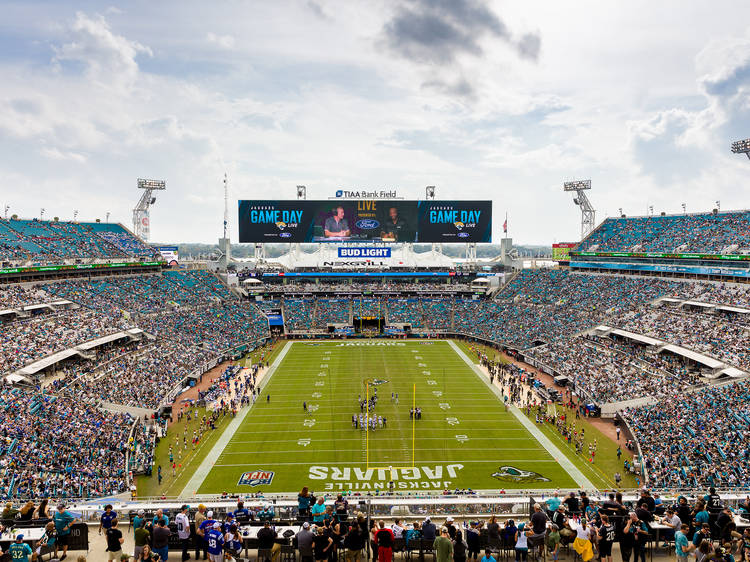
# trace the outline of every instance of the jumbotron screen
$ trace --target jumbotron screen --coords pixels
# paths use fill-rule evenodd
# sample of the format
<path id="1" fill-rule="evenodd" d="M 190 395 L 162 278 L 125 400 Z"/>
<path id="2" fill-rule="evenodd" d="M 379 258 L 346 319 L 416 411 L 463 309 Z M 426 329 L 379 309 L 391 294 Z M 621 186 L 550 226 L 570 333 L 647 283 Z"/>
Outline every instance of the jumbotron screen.
<path id="1" fill-rule="evenodd" d="M 338 200 L 239 200 L 239 242 L 244 243 L 281 242 L 426 242 L 430 243 L 465 242 L 491 242 L 492 222 L 492 201 Z"/>

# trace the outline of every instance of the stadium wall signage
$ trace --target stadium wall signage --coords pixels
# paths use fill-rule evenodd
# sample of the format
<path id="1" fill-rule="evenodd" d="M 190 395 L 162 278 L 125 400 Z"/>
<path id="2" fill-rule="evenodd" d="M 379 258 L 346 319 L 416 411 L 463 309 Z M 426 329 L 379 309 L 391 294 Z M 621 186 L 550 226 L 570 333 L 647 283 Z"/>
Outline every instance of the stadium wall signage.
<path id="1" fill-rule="evenodd" d="M 713 267 L 683 266 L 655 264 L 638 264 L 595 262 L 570 261 L 570 267 L 574 268 L 591 269 L 606 269 L 636 271 L 649 271 L 671 273 L 682 273 L 691 274 L 741 277 L 750 278 L 750 270 L 736 269 Z"/>
<path id="2" fill-rule="evenodd" d="M 621 252 L 598 252 L 576 251 L 570 251 L 570 256 L 603 257 L 617 257 L 640 258 L 655 258 L 678 259 L 697 259 L 712 260 L 735 261 L 750 261 L 750 255 L 728 254 L 724 255 L 718 254 L 706 254 L 684 253 L 677 254 L 661 253 L 643 253 Z"/>
<path id="3" fill-rule="evenodd" d="M 359 190 L 353 191 L 340 189 L 335 192 L 335 198 L 360 199 L 397 199 L 397 194 L 396 190 L 384 191 L 386 190 L 374 191 Z"/>
<path id="4" fill-rule="evenodd" d="M 441 489 L 450 488 L 453 482 L 445 478 L 453 479 L 458 476 L 458 472 L 465 467 L 461 464 L 448 464 L 450 465 L 418 466 L 403 468 L 389 468 L 363 469 L 355 467 L 334 467 L 314 465 L 310 466 L 308 476 L 311 480 L 328 480 L 324 485 L 326 491 L 338 489 L 371 490 L 386 489 L 389 482 L 393 481 L 396 489 Z"/>
<path id="5" fill-rule="evenodd" d="M 245 243 L 283 242 L 294 243 L 333 242 L 337 243 L 378 242 L 491 242 L 492 226 L 492 200 L 473 200 L 425 201 L 384 199 L 380 196 L 329 200 L 238 200 L 239 242 Z"/>
<path id="6" fill-rule="evenodd" d="M 362 266 L 366 265 L 371 267 L 374 266 L 388 266 L 388 262 L 378 261 L 379 262 L 367 260 L 367 262 L 355 261 L 322 261 L 322 267 L 353 267 Z"/>
<path id="7" fill-rule="evenodd" d="M 145 267 L 162 266 L 165 262 L 155 261 L 147 262 L 117 263 L 77 264 L 53 266 L 43 266 L 21 267 L 0 269 L 0 275 L 7 274 L 13 274 L 29 272 L 48 272 L 74 270 L 104 269 L 111 268 L 134 267 Z"/>
<path id="8" fill-rule="evenodd" d="M 365 247 L 351 247 L 343 246 L 338 248 L 338 258 L 391 258 L 391 248 Z"/>
<path id="9" fill-rule="evenodd" d="M 337 347 L 351 347 L 374 346 L 404 346 L 407 345 L 403 342 L 379 341 L 374 341 L 352 342 L 349 341 L 336 344 Z"/>

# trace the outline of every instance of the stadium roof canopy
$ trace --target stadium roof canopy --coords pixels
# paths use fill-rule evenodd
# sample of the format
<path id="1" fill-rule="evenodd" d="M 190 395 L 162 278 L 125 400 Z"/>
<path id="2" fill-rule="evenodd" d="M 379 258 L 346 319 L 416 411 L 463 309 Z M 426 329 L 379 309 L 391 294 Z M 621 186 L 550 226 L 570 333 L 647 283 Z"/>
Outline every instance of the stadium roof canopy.
<path id="1" fill-rule="evenodd" d="M 667 344 L 661 351 L 668 351 L 702 364 L 712 369 L 716 369 L 727 366 L 724 363 L 713 358 L 690 350 L 674 344 Z"/>

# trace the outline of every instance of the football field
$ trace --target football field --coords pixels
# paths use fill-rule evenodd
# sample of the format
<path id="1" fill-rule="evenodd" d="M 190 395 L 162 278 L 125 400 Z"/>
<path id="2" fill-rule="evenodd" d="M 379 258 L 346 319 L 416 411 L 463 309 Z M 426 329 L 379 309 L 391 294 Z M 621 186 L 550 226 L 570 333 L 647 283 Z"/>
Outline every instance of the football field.
<path id="1" fill-rule="evenodd" d="M 458 348 L 448 341 L 341 340 L 291 343 L 263 387 L 260 399 L 227 434 L 228 443 L 219 445 L 209 454 L 204 476 L 199 476 L 192 493 L 298 492 L 304 485 L 317 492 L 347 490 L 363 492 L 388 489 L 391 480 L 396 491 L 412 492 L 461 488 L 480 490 L 558 488 L 576 486 L 576 482 L 531 432 L 503 404 L 501 399 L 459 354 Z M 353 427 L 352 416 L 362 413 L 358 399 L 377 393 L 378 399 L 373 413 L 386 419 L 385 427 L 368 430 Z M 410 419 L 409 410 L 415 405 L 423 410 L 420 420 Z"/>

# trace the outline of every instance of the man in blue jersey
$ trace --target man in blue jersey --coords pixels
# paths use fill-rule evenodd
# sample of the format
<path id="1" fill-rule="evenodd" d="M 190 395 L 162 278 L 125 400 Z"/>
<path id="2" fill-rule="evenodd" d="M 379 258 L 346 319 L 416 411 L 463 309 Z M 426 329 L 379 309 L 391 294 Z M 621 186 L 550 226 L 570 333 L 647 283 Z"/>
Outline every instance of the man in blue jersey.
<path id="1" fill-rule="evenodd" d="M 207 548 L 210 562 L 222 562 L 223 558 L 223 552 L 224 538 L 221 529 L 221 524 L 218 522 L 214 522 L 211 529 L 206 534 Z"/>

